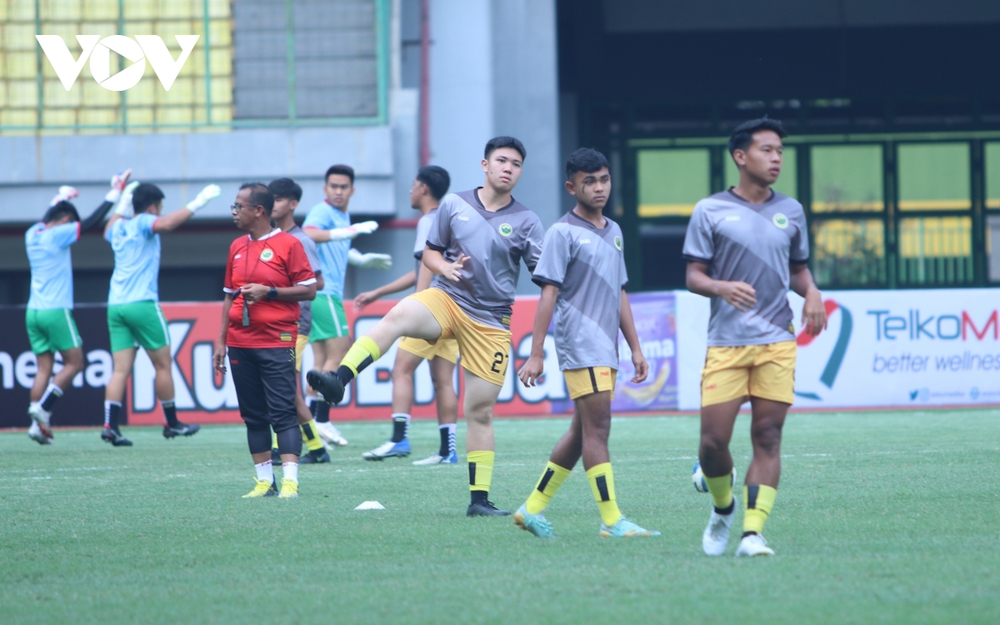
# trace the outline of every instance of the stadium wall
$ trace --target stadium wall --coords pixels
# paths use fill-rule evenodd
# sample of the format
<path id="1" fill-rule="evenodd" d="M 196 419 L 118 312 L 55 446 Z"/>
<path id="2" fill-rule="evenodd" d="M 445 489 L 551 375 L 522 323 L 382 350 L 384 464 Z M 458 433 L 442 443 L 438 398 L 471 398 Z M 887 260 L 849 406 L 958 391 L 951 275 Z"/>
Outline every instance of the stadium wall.
<path id="1" fill-rule="evenodd" d="M 897 290 L 893 291 L 844 291 L 827 293 L 828 330 L 815 338 L 799 333 L 795 409 L 1000 405 L 1000 310 L 995 306 L 1000 290 Z M 700 373 L 704 362 L 709 300 L 685 291 L 630 294 L 637 330 L 651 371 L 645 384 L 630 383 L 633 374 L 628 347 L 620 336 L 621 365 L 613 408 L 617 414 L 699 409 Z M 177 406 L 184 420 L 194 422 L 239 422 L 235 392 L 230 376 L 217 375 L 212 368 L 212 352 L 220 321 L 220 303 L 167 303 L 162 306 L 171 333 Z M 496 415 L 536 417 L 571 413 L 573 408 L 558 368 L 551 327 L 546 340 L 546 374 L 537 387 L 527 388 L 515 380 L 516 369 L 529 356 L 537 296 L 518 297 L 512 319 L 511 359 L 496 410 Z M 68 393 L 73 409 L 64 404 L 56 408 L 55 425 L 99 425 L 102 417 L 103 390 L 112 371 L 104 306 L 77 307 L 75 314 L 84 342 L 87 365 Z M 0 427 L 27 427 L 28 392 L 35 373 L 35 361 L 23 332 L 8 333 L 0 351 Z M 395 346 L 374 365 L 364 371 L 331 416 L 334 420 L 373 420 L 391 415 L 391 368 L 395 358 Z M 141 351 L 130 379 L 126 404 L 131 424 L 158 424 L 163 416 L 153 394 L 153 367 Z M 435 417 L 433 385 L 425 362 L 415 373 L 416 417 Z M 361 312 L 346 308 L 353 335 L 364 334 L 395 302 L 380 300 Z M 4 307 L 0 309 L 0 323 L 9 328 L 24 326 L 24 308 Z M 793 294 L 789 298 L 796 321 L 801 317 L 802 299 Z M 312 367 L 312 351 L 305 350 L 303 371 Z M 461 393 L 461 376 L 456 375 L 456 387 Z"/>

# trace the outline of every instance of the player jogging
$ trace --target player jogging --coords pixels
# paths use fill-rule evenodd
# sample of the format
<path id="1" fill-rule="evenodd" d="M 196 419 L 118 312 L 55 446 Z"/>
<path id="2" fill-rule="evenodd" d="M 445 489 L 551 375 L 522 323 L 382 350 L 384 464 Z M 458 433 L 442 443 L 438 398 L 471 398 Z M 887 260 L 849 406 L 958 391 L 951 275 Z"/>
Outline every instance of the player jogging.
<path id="1" fill-rule="evenodd" d="M 40 444 L 51 444 L 53 436 L 50 426 L 51 409 L 83 367 L 84 361 L 81 338 L 71 312 L 73 308 L 73 282 L 70 246 L 78 241 L 83 234 L 98 225 L 120 197 L 132 170 L 128 170 L 111 178 L 111 189 L 100 206 L 82 222 L 75 207 L 70 200 L 78 196 L 77 190 L 68 186 L 61 187 L 41 221 L 25 231 L 25 244 L 31 272 L 30 294 L 26 314 L 26 325 L 32 351 L 36 356 L 37 370 L 30 393 L 29 415 L 32 421 L 28 431 L 29 437 Z M 63 368 L 49 381 L 54 368 L 56 351 L 62 355 Z"/>
<path id="2" fill-rule="evenodd" d="M 112 376 L 106 388 L 104 426 L 101 438 L 115 446 L 132 446 L 131 442 L 120 433 L 119 419 L 127 381 L 132 370 L 138 345 L 145 349 L 155 370 L 155 389 L 165 416 L 163 437 L 190 436 L 199 430 L 199 425 L 182 423 L 177 419 L 171 370 L 173 362 L 167 325 L 158 301 L 158 276 L 160 264 L 160 234 L 174 230 L 191 218 L 196 212 L 219 194 L 219 186 L 208 185 L 182 209 L 161 217 L 164 195 L 156 185 L 131 183 L 126 189 L 113 216 L 105 228 L 104 235 L 114 251 L 115 265 L 111 280 L 108 303 L 108 323 L 111 349 L 114 363 Z"/>
<path id="3" fill-rule="evenodd" d="M 532 272 L 540 255 L 543 231 L 539 218 L 510 195 L 521 173 L 525 152 L 523 144 L 513 137 L 497 137 L 487 142 L 481 166 L 485 176 L 484 186 L 443 198 L 421 262 L 436 274 L 431 287 L 402 299 L 378 324 L 353 344 L 336 372 L 310 371 L 306 379 L 334 405 L 342 399 L 346 384 L 385 352 L 398 338 L 405 336 L 433 341 L 450 338 L 457 339 L 465 373 L 464 409 L 468 424 L 467 445 L 471 499 L 466 516 L 510 515 L 508 511 L 497 509 L 488 499 L 494 463 L 494 435 L 491 416 L 507 370 L 511 348 L 510 319 L 521 259 Z"/>
<path id="4" fill-rule="evenodd" d="M 729 140 L 728 149 L 740 172 L 739 185 L 701 200 L 695 207 L 688 227 L 684 246 L 687 288 L 694 293 L 711 298 L 707 354 L 701 381 L 701 433 L 699 459 L 714 506 L 701 542 L 707 555 L 721 555 L 727 546 L 736 503 L 732 490 L 733 464 L 729 444 L 739 407 L 749 398 L 752 409 L 751 438 L 754 453 L 745 477 L 743 533 L 736 556 L 774 555 L 761 534 L 772 509 L 780 476 L 780 442 L 786 413 L 793 400 L 796 347 L 792 312 L 787 299 L 788 287 L 805 298 L 802 319 L 807 334 L 818 335 L 826 326 L 826 315 L 820 293 L 807 266 L 809 252 L 806 220 L 800 203 L 769 188 L 778 179 L 782 165 L 782 140 L 786 133 L 779 121 L 763 118 L 738 125 Z"/>
<path id="5" fill-rule="evenodd" d="M 244 498 L 268 497 L 295 498 L 299 494 L 298 465 L 302 439 L 296 415 L 295 345 L 300 309 L 298 302 L 315 297 L 316 280 L 302 245 L 295 237 L 271 225 L 274 197 L 263 183 L 245 183 L 241 187 L 231 208 L 235 225 L 249 234 L 235 239 L 230 247 L 225 274 L 222 322 L 213 357 L 215 368 L 225 374 L 227 349 L 241 416 L 246 424 L 248 445 L 255 467 L 255 486 Z M 272 429 L 277 436 L 283 471 L 280 492 L 276 489 L 271 455 Z"/>
<path id="6" fill-rule="evenodd" d="M 439 450 L 434 454 L 421 460 L 414 461 L 414 465 L 457 464 L 458 460 L 455 448 L 455 440 L 458 405 L 453 383 L 458 347 L 455 339 L 441 339 L 433 344 L 421 339 L 405 338 L 400 341 L 392 371 L 392 409 L 393 433 L 390 440 L 362 455 L 366 460 L 379 460 L 390 457 L 405 457 L 411 453 L 408 431 L 414 399 L 414 371 L 424 359 L 428 360 L 434 388 L 437 408 L 440 440 Z M 447 192 L 450 185 L 450 177 L 445 169 L 435 166 L 425 166 L 420 169 L 410 191 L 410 206 L 422 213 L 417 225 L 414 252 L 416 263 L 415 270 L 384 286 L 357 296 L 353 302 L 358 310 L 383 296 L 416 286 L 417 293 L 428 287 L 433 275 L 421 262 L 427 239 L 441 200 Z"/>
<path id="7" fill-rule="evenodd" d="M 316 242 L 324 279 L 324 287 L 319 290 L 312 307 L 312 326 L 309 337 L 313 348 L 315 368 L 322 370 L 334 369 L 350 347 L 350 333 L 343 305 L 343 293 L 348 263 L 365 268 L 390 268 L 391 256 L 381 254 L 363 254 L 351 248 L 351 240 L 360 234 L 369 234 L 377 230 L 378 224 L 372 220 L 351 225 L 347 209 L 354 192 L 354 169 L 346 165 L 333 165 L 327 170 L 324 180 L 325 200 L 310 208 L 302 228 Z M 317 422 L 317 428 L 322 438 L 333 445 L 346 445 L 347 442 L 329 420 L 329 403 L 310 397 L 309 403 Z"/>
<path id="8" fill-rule="evenodd" d="M 272 193 L 274 200 L 271 218 L 277 227 L 298 239 L 302 245 L 311 269 L 315 275 L 317 288 L 322 289 L 324 285 L 315 242 L 294 222 L 294 212 L 302 196 L 302 188 L 290 178 L 280 178 L 268 183 L 268 190 Z M 297 376 L 295 388 L 295 403 L 299 426 L 308 453 L 299 459 L 300 464 L 328 463 L 330 458 L 325 445 L 318 433 L 314 417 L 305 403 L 300 388 L 300 381 Z M 300 315 L 297 325 L 297 335 L 295 347 L 295 370 L 300 373 L 303 352 L 307 344 L 312 321 L 311 312 L 312 300 L 299 300 Z M 280 460 L 276 433 L 272 437 L 272 461 Z"/>
<path id="9" fill-rule="evenodd" d="M 530 357 L 517 373 L 525 386 L 533 386 L 543 373 L 545 336 L 555 310 L 556 351 L 570 396 L 576 405 L 570 427 L 553 449 L 546 467 L 534 490 L 515 514 L 513 523 L 539 537 L 554 537 L 551 523 L 542 515 L 549 502 L 581 457 L 601 518 L 600 537 L 634 537 L 659 536 L 661 532 L 646 530 L 624 517 L 619 510 L 608 445 L 611 422 L 611 405 L 619 362 L 618 333 L 620 328 L 631 350 L 635 374 L 632 383 L 642 383 L 648 375 L 648 363 L 643 356 L 624 287 L 627 281 L 620 226 L 602 215 L 611 190 L 610 166 L 602 153 L 584 147 L 571 154 L 566 164 L 566 188 L 578 204 L 547 231 L 533 279 L 542 289 L 534 324 Z"/>

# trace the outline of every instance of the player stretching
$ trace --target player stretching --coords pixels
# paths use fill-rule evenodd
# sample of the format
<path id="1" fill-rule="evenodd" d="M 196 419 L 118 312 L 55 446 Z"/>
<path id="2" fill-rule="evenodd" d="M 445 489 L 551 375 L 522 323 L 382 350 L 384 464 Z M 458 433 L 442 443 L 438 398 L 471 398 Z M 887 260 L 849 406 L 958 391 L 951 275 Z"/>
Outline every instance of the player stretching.
<path id="1" fill-rule="evenodd" d="M 648 364 L 642 353 L 624 286 L 627 282 L 620 226 L 602 215 L 612 187 L 609 166 L 604 154 L 583 147 L 572 154 L 566 163 L 567 189 L 577 200 L 576 206 L 547 231 L 533 281 L 543 288 L 534 324 L 530 357 L 517 374 L 525 386 L 532 386 L 543 373 L 544 340 L 555 309 L 556 319 L 556 350 L 569 393 L 576 406 L 570 428 L 552 451 L 545 470 L 527 500 L 514 515 L 515 524 L 539 537 L 553 537 L 552 526 L 541 513 L 581 457 L 602 520 L 599 535 L 603 537 L 628 537 L 659 536 L 659 532 L 646 530 L 625 518 L 618 508 L 608 445 L 611 422 L 611 405 L 619 362 L 618 337 L 619 327 L 630 347 L 635 373 L 632 383 L 641 383 L 648 375 Z"/>
<path id="2" fill-rule="evenodd" d="M 458 464 L 455 443 L 457 412 L 457 399 L 452 382 L 458 349 L 456 339 L 442 339 L 433 344 L 421 339 L 405 338 L 400 341 L 392 371 L 393 407 L 393 433 L 390 440 L 373 450 L 364 453 L 363 458 L 370 460 L 381 460 L 388 457 L 406 457 L 412 452 L 407 435 L 414 398 L 413 374 L 424 358 L 428 360 L 435 391 L 439 425 L 440 443 L 438 452 L 413 464 L 417 465 Z M 439 205 L 450 185 L 450 177 L 445 169 L 435 166 L 426 166 L 420 169 L 410 191 L 411 208 L 420 210 L 421 216 L 417 225 L 414 252 L 416 266 L 415 270 L 378 289 L 358 295 L 353 302 L 360 311 L 369 303 L 383 296 L 415 286 L 418 292 L 428 287 L 433 274 L 421 262 L 427 239 Z"/>
<path id="3" fill-rule="evenodd" d="M 827 326 L 824 306 L 807 265 L 809 250 L 805 217 L 800 203 L 771 189 L 781 172 L 783 128 L 779 121 L 766 118 L 746 122 L 735 129 L 727 147 L 740 172 L 740 185 L 702 200 L 694 208 L 684 245 L 689 291 L 711 298 L 707 354 L 702 376 L 700 463 L 715 506 L 701 540 L 706 555 L 721 555 L 727 546 L 736 503 L 732 492 L 733 464 L 729 444 L 739 407 L 749 398 L 752 408 L 751 439 L 754 452 L 743 489 L 744 513 L 743 535 L 736 556 L 774 555 L 761 534 L 773 506 L 780 475 L 780 441 L 786 413 L 793 400 L 796 347 L 792 313 L 787 298 L 789 287 L 805 299 L 802 321 L 808 334 L 817 335 Z"/>
<path id="4" fill-rule="evenodd" d="M 312 328 L 308 337 L 313 347 L 315 367 L 322 370 L 334 368 L 345 355 L 350 345 L 350 334 L 342 300 L 348 262 L 359 267 L 385 269 L 391 266 L 391 256 L 379 254 L 362 254 L 351 248 L 351 240 L 360 234 L 370 234 L 379 227 L 373 220 L 351 225 L 347 212 L 350 199 L 354 192 L 354 169 L 346 165 L 333 165 L 327 170 L 324 180 L 324 192 L 326 199 L 310 209 L 303 225 L 304 230 L 317 245 L 325 285 L 317 293 L 312 309 Z M 331 444 L 340 446 L 348 444 L 334 425 L 329 422 L 329 404 L 310 396 L 309 401 L 321 437 Z"/>
<path id="5" fill-rule="evenodd" d="M 399 338 L 405 336 L 433 341 L 450 338 L 457 339 L 465 371 L 465 413 L 468 424 L 467 445 L 471 499 L 467 516 L 510 515 L 487 500 L 494 466 L 493 410 L 504 379 L 511 349 L 510 319 L 521 259 L 532 272 L 540 255 L 543 230 L 538 216 L 510 196 L 521 174 L 525 151 L 520 141 L 511 137 L 497 137 L 487 142 L 481 166 L 486 178 L 483 187 L 444 197 L 421 261 L 436 275 L 431 287 L 402 299 L 378 324 L 353 344 L 336 372 L 310 371 L 306 379 L 332 403 L 341 401 L 347 383 L 378 358 Z"/>
<path id="6" fill-rule="evenodd" d="M 99 224 L 118 200 L 131 172 L 127 170 L 111 179 L 112 188 L 101 205 L 82 222 L 76 209 L 69 201 L 78 196 L 77 190 L 68 186 L 61 187 L 42 220 L 29 228 L 25 234 L 25 245 L 31 271 L 30 295 L 26 313 L 26 326 L 32 350 L 36 356 L 37 370 L 30 393 L 29 415 L 32 421 L 27 435 L 40 444 L 51 444 L 53 436 L 50 425 L 52 407 L 83 368 L 82 342 L 73 317 L 73 285 L 70 246 L 79 240 L 81 235 Z M 55 351 L 62 355 L 63 367 L 49 383 L 55 363 Z"/>
<path id="7" fill-rule="evenodd" d="M 281 178 L 268 183 L 268 190 L 273 194 L 273 207 L 270 217 L 277 227 L 299 240 L 316 279 L 317 288 L 322 289 L 324 284 L 315 242 L 294 222 L 294 212 L 302 196 L 302 188 L 290 178 Z M 314 418 L 303 399 L 298 378 L 295 385 L 295 407 L 303 440 L 309 452 L 298 460 L 300 464 L 328 463 L 330 458 L 325 445 L 319 435 Z M 295 347 L 295 371 L 300 373 L 303 352 L 307 344 L 312 322 L 311 308 L 312 300 L 299 300 L 300 314 L 297 325 L 297 335 Z M 278 449 L 277 434 L 272 434 L 272 463 L 280 463 L 280 453 Z"/>
<path id="8" fill-rule="evenodd" d="M 129 184 L 103 234 L 114 250 L 115 266 L 111 280 L 108 303 L 108 323 L 111 349 L 114 363 L 112 377 L 106 388 L 105 407 L 105 423 L 101 438 L 115 446 L 132 446 L 131 442 L 120 433 L 119 419 L 127 381 L 132 370 L 138 344 L 145 349 L 155 369 L 155 389 L 165 415 L 164 437 L 189 436 L 200 430 L 198 425 L 181 423 L 176 416 L 169 332 L 158 302 L 158 277 L 160 262 L 160 233 L 173 231 L 189 219 L 220 192 L 217 185 L 208 185 L 183 209 L 161 216 L 164 194 L 155 184 Z"/>

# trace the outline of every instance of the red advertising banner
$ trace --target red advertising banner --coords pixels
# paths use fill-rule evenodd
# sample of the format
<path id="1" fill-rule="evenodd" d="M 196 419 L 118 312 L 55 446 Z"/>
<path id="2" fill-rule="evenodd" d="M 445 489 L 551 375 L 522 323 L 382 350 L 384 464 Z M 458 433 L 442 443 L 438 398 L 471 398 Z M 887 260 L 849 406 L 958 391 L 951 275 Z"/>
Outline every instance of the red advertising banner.
<path id="1" fill-rule="evenodd" d="M 207 303 L 162 303 L 170 334 L 176 407 L 182 421 L 196 423 L 240 423 L 238 404 L 231 376 L 218 374 L 212 366 L 214 344 L 221 327 L 221 302 Z M 628 383 L 633 374 L 628 347 L 620 337 L 621 369 L 613 410 L 623 412 L 677 409 L 674 297 L 673 293 L 649 293 L 631 296 L 637 328 L 650 369 L 650 377 L 642 386 Z M 530 353 L 537 296 L 516 299 L 511 325 L 512 339 L 510 363 L 495 411 L 495 415 L 527 417 L 571 413 L 573 408 L 560 373 L 553 335 L 545 337 L 545 374 L 536 386 L 528 389 L 515 376 Z M 101 424 L 103 416 L 104 389 L 112 370 L 104 306 L 82 306 L 73 311 L 84 343 L 86 367 L 66 393 L 66 398 L 54 407 L 53 426 Z M 0 322 L 10 329 L 0 342 L 0 427 L 27 427 L 28 392 L 37 369 L 24 330 L 24 308 L 1 308 Z M 331 418 L 340 421 L 376 420 L 390 417 L 392 393 L 391 373 L 397 347 L 393 346 L 380 360 L 362 372 L 348 389 L 342 404 L 331 409 Z M 142 349 L 137 354 L 125 401 L 129 424 L 161 424 L 164 418 L 154 390 L 154 367 Z M 378 301 L 357 312 L 350 303 L 345 307 L 353 338 L 367 332 L 396 302 Z M 414 373 L 415 417 L 435 417 L 434 389 L 426 362 Z M 312 348 L 305 349 L 302 374 L 313 366 Z M 464 378 L 457 367 L 455 385 L 461 395 Z"/>

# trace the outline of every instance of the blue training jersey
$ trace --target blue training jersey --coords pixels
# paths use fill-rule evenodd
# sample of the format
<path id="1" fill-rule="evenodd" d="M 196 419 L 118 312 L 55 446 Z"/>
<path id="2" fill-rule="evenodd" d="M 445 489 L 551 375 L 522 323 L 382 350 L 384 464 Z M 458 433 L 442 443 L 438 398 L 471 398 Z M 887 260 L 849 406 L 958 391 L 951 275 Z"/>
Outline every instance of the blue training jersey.
<path id="1" fill-rule="evenodd" d="M 108 305 L 118 305 L 142 301 L 158 301 L 158 275 L 161 255 L 160 238 L 153 230 L 153 225 L 158 216 L 148 213 L 143 213 L 133 218 L 117 220 L 106 233 L 106 238 L 110 243 L 114 252 L 115 264 L 110 286 Z"/>
<path id="2" fill-rule="evenodd" d="M 324 280 L 324 288 L 317 293 L 343 298 L 344 283 L 346 275 L 348 255 L 351 245 L 350 239 L 341 241 L 332 241 L 316 244 Z M 344 228 L 351 226 L 349 215 L 324 201 L 310 208 L 303 225 L 303 229 L 314 228 L 326 230 Z"/>
<path id="3" fill-rule="evenodd" d="M 71 222 L 47 228 L 44 223 L 40 222 L 28 228 L 25 234 L 25 244 L 31 272 L 30 294 L 28 308 L 38 310 L 73 308 L 73 291 L 72 266 L 70 246 L 80 239 L 80 222 Z"/>

